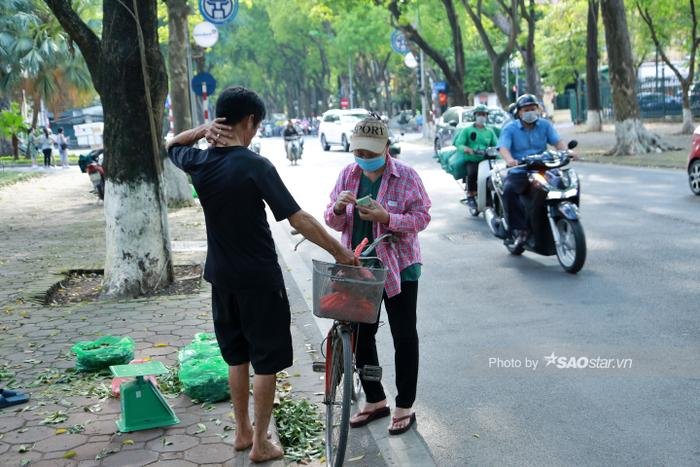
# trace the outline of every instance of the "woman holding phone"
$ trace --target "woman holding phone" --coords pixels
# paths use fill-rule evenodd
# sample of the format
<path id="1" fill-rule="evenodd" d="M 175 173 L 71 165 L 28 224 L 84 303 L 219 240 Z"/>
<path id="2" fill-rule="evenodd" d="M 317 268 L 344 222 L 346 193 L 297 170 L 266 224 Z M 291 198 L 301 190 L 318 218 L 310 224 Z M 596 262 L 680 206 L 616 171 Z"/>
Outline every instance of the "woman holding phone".
<path id="1" fill-rule="evenodd" d="M 412 407 L 416 397 L 419 354 L 417 327 L 417 293 L 422 261 L 417 234 L 426 228 L 430 220 L 430 200 L 416 171 L 407 165 L 389 156 L 388 128 L 381 119 L 373 116 L 360 121 L 355 127 L 349 144 L 356 161 L 343 169 L 330 196 L 330 201 L 325 212 L 325 220 L 328 226 L 342 233 L 341 243 L 353 249 L 365 238 L 371 241 L 386 233 L 392 233 L 393 241 L 379 244 L 376 249 L 376 253 L 388 270 L 383 299 L 389 322 L 395 350 L 396 384 L 397 388 L 396 407 L 389 428 L 389 434 L 400 434 L 409 430 L 416 420 Z M 350 419 L 351 427 L 358 427 L 391 414 L 381 382 L 363 381 L 362 383 L 366 398 L 363 408 Z M 373 324 L 359 324 L 356 352 L 356 364 L 360 368 L 366 365 L 379 365 L 375 337 L 378 327 L 378 322 Z"/>

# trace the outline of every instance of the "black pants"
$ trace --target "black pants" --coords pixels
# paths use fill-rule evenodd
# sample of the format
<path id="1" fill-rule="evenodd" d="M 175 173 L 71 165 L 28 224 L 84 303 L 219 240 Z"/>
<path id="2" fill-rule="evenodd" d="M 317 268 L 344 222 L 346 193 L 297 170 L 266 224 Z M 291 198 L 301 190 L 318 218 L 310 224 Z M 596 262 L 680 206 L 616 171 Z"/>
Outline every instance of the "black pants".
<path id="1" fill-rule="evenodd" d="M 44 166 L 49 167 L 47 166 L 51 166 L 51 161 L 52 149 L 48 148 L 50 149 L 43 149 L 42 151 L 44 155 Z"/>
<path id="2" fill-rule="evenodd" d="M 467 184 L 467 192 L 477 192 L 478 167 L 479 163 L 477 162 L 466 162 L 467 174 L 466 180 Z"/>
<path id="3" fill-rule="evenodd" d="M 507 223 L 511 234 L 516 230 L 522 230 L 527 229 L 527 222 L 524 213 L 523 207 L 520 200 L 520 195 L 524 193 L 529 186 L 528 174 L 524 171 L 515 169 L 511 171 L 508 175 L 504 185 L 503 198 Z"/>
<path id="4" fill-rule="evenodd" d="M 395 367 L 397 392 L 396 407 L 411 408 L 415 400 L 416 396 L 419 356 L 419 343 L 416 325 L 417 321 L 416 310 L 418 285 L 417 281 L 401 282 L 401 293 L 391 298 L 384 293 L 384 302 L 393 339 L 395 354 Z M 373 324 L 359 324 L 358 329 L 356 353 L 356 361 L 358 368 L 368 365 L 379 365 L 375 338 L 378 327 L 378 322 Z M 381 401 L 386 398 L 381 382 L 371 382 L 362 380 L 362 385 L 366 395 L 366 402 L 373 403 Z"/>

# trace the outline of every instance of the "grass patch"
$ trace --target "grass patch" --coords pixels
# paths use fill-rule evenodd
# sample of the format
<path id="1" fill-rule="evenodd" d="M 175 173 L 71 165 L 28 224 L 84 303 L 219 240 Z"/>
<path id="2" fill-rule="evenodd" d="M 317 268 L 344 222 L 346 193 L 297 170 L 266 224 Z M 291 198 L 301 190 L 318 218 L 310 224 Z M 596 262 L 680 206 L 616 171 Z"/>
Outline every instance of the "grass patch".
<path id="1" fill-rule="evenodd" d="M 0 163 L 9 166 L 31 166 L 32 162 L 30 158 L 26 158 L 22 152 L 16 161 L 12 155 L 8 155 L 0 156 Z M 68 153 L 68 162 L 72 165 L 78 164 L 79 154 L 75 153 Z M 37 151 L 36 158 L 36 163 L 39 165 L 43 165 L 43 153 Z M 60 157 L 57 151 L 54 151 L 52 158 L 53 162 L 60 164 Z"/>
<path id="2" fill-rule="evenodd" d="M 40 177 L 44 175 L 43 173 L 36 173 L 4 171 L 0 171 L 0 188 L 8 186 L 16 183 L 34 178 Z"/>
<path id="3" fill-rule="evenodd" d="M 669 151 L 661 153 L 651 153 L 642 155 L 626 156 L 607 156 L 600 152 L 585 152 L 581 153 L 581 161 L 588 162 L 623 165 L 628 166 L 660 168 L 686 169 L 688 161 L 688 150 L 681 150 L 679 151 Z"/>

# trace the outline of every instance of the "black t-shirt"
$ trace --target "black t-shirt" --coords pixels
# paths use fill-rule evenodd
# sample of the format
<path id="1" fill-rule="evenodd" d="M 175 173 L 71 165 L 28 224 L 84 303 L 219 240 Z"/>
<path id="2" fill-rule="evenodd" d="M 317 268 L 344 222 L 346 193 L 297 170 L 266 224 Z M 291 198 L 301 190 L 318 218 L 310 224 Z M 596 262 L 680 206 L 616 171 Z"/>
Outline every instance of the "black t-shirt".
<path id="1" fill-rule="evenodd" d="M 285 127 L 284 131 L 283 132 L 283 137 L 299 136 L 299 134 L 296 129 L 297 128 L 291 127 Z"/>
<path id="2" fill-rule="evenodd" d="M 204 211 L 208 243 L 208 249 L 204 275 L 205 279 L 216 286 L 231 290 L 258 289 L 278 289 L 284 285 L 271 232 L 266 218 L 265 203 L 269 206 L 276 220 L 280 221 L 301 210 L 269 160 L 243 147 L 213 148 L 204 150 L 183 146 L 172 146 L 169 151 L 169 155 L 174 164 L 190 174 Z"/>

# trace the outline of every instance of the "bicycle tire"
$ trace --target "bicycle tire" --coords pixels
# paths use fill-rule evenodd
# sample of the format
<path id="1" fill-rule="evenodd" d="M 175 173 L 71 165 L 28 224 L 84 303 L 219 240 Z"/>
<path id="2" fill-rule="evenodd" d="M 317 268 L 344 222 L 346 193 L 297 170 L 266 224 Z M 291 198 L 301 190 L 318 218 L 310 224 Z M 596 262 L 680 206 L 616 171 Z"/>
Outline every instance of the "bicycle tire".
<path id="1" fill-rule="evenodd" d="M 343 465 L 348 436 L 351 400 L 353 389 L 352 349 L 350 343 L 350 332 L 343 330 L 338 330 L 334 339 L 332 348 L 330 376 L 331 380 L 326 408 L 326 453 L 327 465 L 334 467 L 339 467 Z"/>

